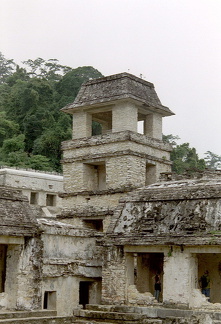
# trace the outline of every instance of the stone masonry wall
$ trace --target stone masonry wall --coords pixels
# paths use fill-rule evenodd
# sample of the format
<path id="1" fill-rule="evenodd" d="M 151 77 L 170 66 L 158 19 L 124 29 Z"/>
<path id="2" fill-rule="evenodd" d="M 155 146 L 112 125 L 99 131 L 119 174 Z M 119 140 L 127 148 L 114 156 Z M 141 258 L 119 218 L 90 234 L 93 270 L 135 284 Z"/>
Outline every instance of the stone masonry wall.
<path id="1" fill-rule="evenodd" d="M 18 268 L 18 279 L 17 286 L 18 284 L 17 304 L 16 306 L 18 310 L 29 309 L 41 309 L 41 285 L 42 281 L 43 251 L 43 245 L 41 239 L 37 237 L 34 238 L 26 239 L 26 241 L 20 257 Z"/>
<path id="2" fill-rule="evenodd" d="M 146 160 L 139 157 L 126 155 L 125 156 L 113 157 L 107 160 L 106 166 L 106 170 L 107 178 L 106 177 L 107 188 L 115 189 L 118 188 L 122 188 L 129 185 L 134 186 L 140 187 L 145 185 L 146 177 Z"/>
<path id="3" fill-rule="evenodd" d="M 134 152 L 151 156 L 154 159 L 158 158 L 168 162 L 170 165 L 169 161 L 170 157 L 169 158 L 170 147 L 166 144 L 161 141 L 152 139 L 144 136 L 144 135 L 127 131 L 122 132 L 113 133 L 94 136 L 92 137 L 69 141 L 62 143 L 62 147 L 64 151 L 64 162 L 66 159 L 79 160 L 89 160 L 92 158 L 100 158 L 104 157 L 113 156 L 113 152 L 122 152 L 130 150 Z M 73 153 L 73 148 L 74 150 L 74 156 Z"/>
<path id="4" fill-rule="evenodd" d="M 45 291 L 54 292 L 56 296 L 56 308 L 59 315 L 71 315 L 74 307 L 79 307 L 79 282 L 87 280 L 94 281 L 101 276 L 101 259 L 102 247 L 96 245 L 96 238 L 93 231 L 81 228 L 75 228 L 71 225 L 55 221 L 43 220 L 45 219 L 39 220 L 39 224 L 44 232 L 42 239 L 44 246 L 43 277 L 42 288 L 42 301 Z"/>
<path id="5" fill-rule="evenodd" d="M 116 247 L 112 246 L 105 249 L 103 259 L 104 259 L 102 271 L 102 304 L 115 304 L 120 305 L 125 303 L 126 297 L 126 291 L 125 289 L 126 285 L 125 270 L 126 272 L 125 263 L 125 259 L 123 249 L 122 247 Z"/>
<path id="6" fill-rule="evenodd" d="M 127 102 L 121 102 L 116 104 L 117 105 L 113 107 L 112 114 L 112 132 L 116 132 L 121 131 L 128 130 L 136 132 L 137 130 L 138 110 L 138 109 L 133 103 Z"/>

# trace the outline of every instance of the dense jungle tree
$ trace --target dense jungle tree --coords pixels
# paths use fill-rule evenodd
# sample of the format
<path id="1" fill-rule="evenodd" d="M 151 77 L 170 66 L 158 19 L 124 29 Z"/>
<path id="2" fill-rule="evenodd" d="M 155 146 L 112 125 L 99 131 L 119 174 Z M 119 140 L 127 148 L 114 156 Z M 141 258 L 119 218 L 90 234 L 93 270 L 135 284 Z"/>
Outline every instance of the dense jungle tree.
<path id="1" fill-rule="evenodd" d="M 76 95 L 82 83 L 90 79 L 101 77 L 101 73 L 92 67 L 81 67 L 74 69 L 66 66 L 60 65 L 56 59 L 45 60 L 41 58 L 34 60 L 28 60 L 24 62 L 24 67 L 20 67 L 13 62 L 13 60 L 7 60 L 1 53 L 0 60 L 0 73 L 1 71 L 0 93 L 0 165 L 13 165 L 21 167 L 30 167 L 39 169 L 61 171 L 60 161 L 61 159 L 61 142 L 71 138 L 71 117 L 61 112 L 60 108 L 69 103 L 74 101 Z M 16 147 L 16 137 L 18 142 Z"/>
<path id="2" fill-rule="evenodd" d="M 180 140 L 178 136 L 174 136 L 171 134 L 169 135 L 165 135 L 163 136 L 163 140 L 171 144 L 173 148 L 172 152 L 171 153 L 172 169 L 175 173 L 181 174 L 187 171 L 192 173 L 198 170 L 203 170 L 206 168 L 206 164 L 204 159 L 199 158 L 195 148 L 191 148 L 189 144 L 190 143 L 185 143 L 178 145 L 176 140 Z"/>

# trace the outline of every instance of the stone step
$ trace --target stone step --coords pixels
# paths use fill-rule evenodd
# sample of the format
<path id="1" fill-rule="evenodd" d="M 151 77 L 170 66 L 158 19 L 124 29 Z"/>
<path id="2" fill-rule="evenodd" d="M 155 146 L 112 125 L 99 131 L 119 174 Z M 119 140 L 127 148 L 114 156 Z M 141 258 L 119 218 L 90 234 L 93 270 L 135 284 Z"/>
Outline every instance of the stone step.
<path id="1" fill-rule="evenodd" d="M 0 320 L 3 319 L 24 318 L 37 317 L 53 317 L 57 316 L 57 311 L 53 310 L 37 310 L 35 311 L 1 311 L 0 314 Z"/>
<path id="2" fill-rule="evenodd" d="M 142 317 L 138 314 L 126 313 L 110 312 L 87 310 L 76 310 L 74 311 L 74 315 L 76 318 L 80 317 L 84 319 L 90 319 L 93 323 L 93 320 L 100 321 L 106 321 L 106 320 L 111 322 L 112 320 L 114 323 L 121 322 L 129 322 L 127 321 L 134 322 L 139 321 L 141 318 Z"/>
<path id="3" fill-rule="evenodd" d="M 98 323 L 97 321 L 85 320 L 78 320 L 76 321 L 75 319 L 74 324 L 98 324 Z M 117 323 L 110 322 L 104 321 L 106 322 L 99 322 L 99 324 L 115 324 Z"/>
<path id="4" fill-rule="evenodd" d="M 105 322 L 98 320 L 94 320 L 89 319 L 87 320 L 83 319 L 85 320 L 76 320 L 75 319 L 74 324 L 106 324 L 113 324 L 120 323 L 120 324 L 124 323 L 128 323 L 130 322 L 123 321 L 123 323 L 121 319 L 121 321 L 114 321 L 105 320 Z M 136 321 L 131 323 L 137 324 L 139 323 L 142 324 L 163 324 L 162 320 L 158 319 L 142 319 L 142 320 L 138 322 Z"/>
<path id="5" fill-rule="evenodd" d="M 123 306 L 113 305 L 105 305 L 91 304 L 87 304 L 86 306 L 86 310 L 98 311 L 109 312 L 128 313 L 147 314 L 148 316 L 146 317 L 157 317 L 156 314 L 158 308 L 159 310 L 159 307 L 149 307 L 133 306 L 129 306 L 121 305 Z"/>
<path id="6" fill-rule="evenodd" d="M 116 324 L 116 322 L 105 321 L 105 322 L 87 320 L 79 320 L 72 322 L 75 324 L 99 324 L 97 323 L 102 324 Z M 152 319 L 146 319 L 142 320 L 143 321 L 138 323 L 145 324 L 161 324 L 163 323 L 162 320 Z M 121 322 L 117 322 L 121 324 L 123 323 Z"/>
<path id="7" fill-rule="evenodd" d="M 9 324 L 74 324 L 76 323 L 73 317 L 27 317 L 25 318 L 21 318 L 5 319 L 1 319 L 0 322 L 2 324 L 2 323 Z"/>
<path id="8" fill-rule="evenodd" d="M 79 309 L 74 311 L 74 315 L 77 321 L 83 320 L 83 323 L 101 323 L 103 322 L 111 324 L 115 323 L 119 323 L 119 324 L 123 323 L 132 324 L 138 323 L 147 324 L 162 324 L 162 320 L 153 318 L 147 318 L 147 316 L 143 314 L 128 312 L 127 313 L 114 311 L 108 311 L 88 310 L 90 309 L 83 310 L 79 310 Z"/>

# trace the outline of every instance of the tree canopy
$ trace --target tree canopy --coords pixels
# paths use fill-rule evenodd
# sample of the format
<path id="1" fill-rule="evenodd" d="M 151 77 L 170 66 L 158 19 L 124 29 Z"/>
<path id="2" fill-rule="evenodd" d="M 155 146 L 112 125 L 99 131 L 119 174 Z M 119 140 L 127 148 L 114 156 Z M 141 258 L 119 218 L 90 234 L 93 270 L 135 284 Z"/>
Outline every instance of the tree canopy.
<path id="1" fill-rule="evenodd" d="M 163 138 L 164 141 L 171 144 L 173 149 L 171 153 L 172 171 L 176 172 L 177 174 L 181 174 L 185 172 L 193 173 L 197 171 L 201 171 L 205 169 L 215 170 L 221 167 L 221 156 L 216 155 L 212 152 L 208 151 L 205 153 L 206 157 L 204 159 L 199 157 L 197 153 L 195 148 L 190 147 L 190 143 L 177 144 L 177 142 L 180 138 L 176 135 L 168 134 L 170 135 L 164 135 Z"/>
<path id="2" fill-rule="evenodd" d="M 60 163 L 61 157 L 61 142 L 71 138 L 71 117 L 61 112 L 60 109 L 67 104 L 73 102 L 77 94 L 82 83 L 90 79 L 102 77 L 102 73 L 90 66 L 79 67 L 75 69 L 59 64 L 58 60 L 54 59 L 45 60 L 41 58 L 33 60 L 29 59 L 23 62 L 23 67 L 16 65 L 12 59 L 6 59 L 0 52 L 0 165 L 15 166 L 49 171 L 47 170 L 61 171 L 61 167 Z"/>

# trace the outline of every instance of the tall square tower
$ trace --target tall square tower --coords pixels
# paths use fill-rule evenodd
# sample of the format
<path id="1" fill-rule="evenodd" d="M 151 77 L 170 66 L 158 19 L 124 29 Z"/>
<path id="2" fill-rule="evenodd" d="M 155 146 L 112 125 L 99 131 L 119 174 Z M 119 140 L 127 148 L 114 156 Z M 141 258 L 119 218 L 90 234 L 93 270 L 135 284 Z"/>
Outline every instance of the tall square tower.
<path id="1" fill-rule="evenodd" d="M 63 200 L 65 211 L 63 217 L 68 217 L 72 223 L 91 226 L 96 228 L 102 228 L 101 222 L 106 230 L 110 218 L 121 196 L 135 189 L 156 182 L 159 178 L 161 172 L 169 172 L 171 168 L 170 155 L 171 147 L 162 141 L 162 117 L 174 115 L 170 109 L 162 105 L 158 97 L 153 84 L 128 73 L 122 73 L 90 81 L 83 84 L 74 102 L 65 107 L 61 110 L 73 116 L 73 127 L 72 140 L 62 143 L 63 155 L 64 189 Z M 92 136 L 92 122 L 99 123 L 101 131 L 99 135 Z M 138 133 L 138 121 L 143 123 L 143 134 Z"/>

